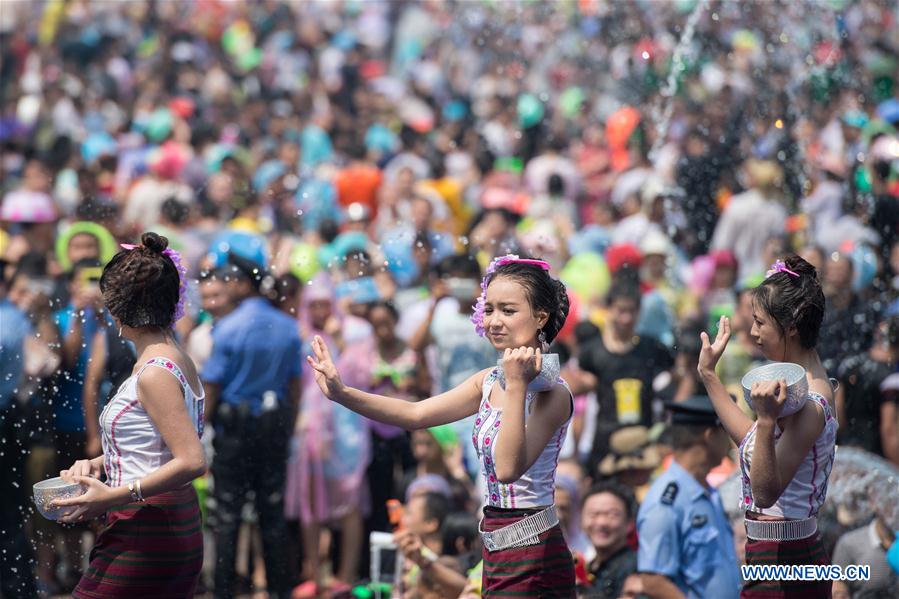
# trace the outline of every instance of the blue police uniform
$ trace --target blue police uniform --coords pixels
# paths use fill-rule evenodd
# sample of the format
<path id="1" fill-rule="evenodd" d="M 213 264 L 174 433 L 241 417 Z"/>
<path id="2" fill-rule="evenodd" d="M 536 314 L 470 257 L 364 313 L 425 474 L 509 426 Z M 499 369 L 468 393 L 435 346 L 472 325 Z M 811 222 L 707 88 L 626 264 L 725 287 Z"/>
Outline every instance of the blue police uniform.
<path id="1" fill-rule="evenodd" d="M 213 332 L 213 349 L 200 378 L 221 387 L 219 401 L 215 415 L 214 459 L 211 468 L 214 479 L 216 541 L 215 596 L 229 596 L 235 584 L 235 562 L 237 541 L 245 499 L 250 490 L 254 491 L 256 510 L 259 516 L 268 591 L 272 597 L 288 597 L 290 586 L 287 558 L 283 550 L 283 541 L 288 534 L 283 512 L 283 500 L 289 439 L 294 426 L 292 400 L 288 395 L 290 381 L 300 376 L 302 363 L 301 346 L 296 320 L 278 310 L 262 297 L 254 296 L 244 300 L 235 310 L 216 323 Z M 257 290 L 265 273 L 261 266 L 231 252 L 228 260 L 234 267 L 228 276 L 243 277 L 253 282 Z"/>
<path id="2" fill-rule="evenodd" d="M 203 380 L 221 385 L 220 403 L 236 406 L 246 401 L 251 415 L 259 415 L 263 410 L 263 398 L 267 392 L 274 392 L 280 404 L 287 401 L 287 388 L 289 380 L 301 374 L 301 344 L 295 320 L 272 306 L 267 300 L 261 297 L 253 297 L 243 301 L 233 312 L 221 319 L 213 328 L 213 351 L 202 372 Z"/>
<path id="3" fill-rule="evenodd" d="M 725 513 L 718 492 L 701 484 L 674 459 L 669 468 L 654 481 L 638 511 L 637 526 L 639 544 L 637 568 L 639 572 L 660 574 L 666 576 L 689 598 L 704 598 L 726 599 L 739 597 L 741 581 L 731 525 Z M 673 413 L 672 424 L 702 424 L 713 426 L 719 424 L 709 398 L 697 396 L 670 406 Z"/>

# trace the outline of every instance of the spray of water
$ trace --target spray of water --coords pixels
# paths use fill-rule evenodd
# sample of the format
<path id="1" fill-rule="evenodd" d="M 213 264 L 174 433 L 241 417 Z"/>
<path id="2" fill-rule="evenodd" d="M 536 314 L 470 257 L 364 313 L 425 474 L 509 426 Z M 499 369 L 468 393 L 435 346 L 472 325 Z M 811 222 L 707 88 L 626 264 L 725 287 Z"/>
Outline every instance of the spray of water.
<path id="1" fill-rule="evenodd" d="M 696 25 L 709 6 L 709 0 L 700 0 L 694 7 L 687 20 L 681 36 L 672 55 L 671 68 L 667 78 L 665 87 L 661 90 L 661 94 L 664 99 L 665 105 L 661 115 L 658 114 L 658 110 L 654 110 L 653 120 L 656 124 L 657 135 L 649 154 L 650 160 L 654 160 L 666 137 L 673 111 L 674 104 L 673 99 L 676 93 L 678 76 L 685 69 L 685 63 L 695 32 Z"/>

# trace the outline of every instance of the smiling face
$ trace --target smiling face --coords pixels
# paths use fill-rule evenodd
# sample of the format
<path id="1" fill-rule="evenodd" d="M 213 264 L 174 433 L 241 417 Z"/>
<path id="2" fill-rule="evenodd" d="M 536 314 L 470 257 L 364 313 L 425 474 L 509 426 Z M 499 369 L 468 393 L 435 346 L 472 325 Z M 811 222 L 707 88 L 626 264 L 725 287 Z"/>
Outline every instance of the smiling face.
<path id="1" fill-rule="evenodd" d="M 497 350 L 527 346 L 536 346 L 538 332 L 547 323 L 548 315 L 542 311 L 535 313 L 532 308 L 525 288 L 518 282 L 510 278 L 499 276 L 492 280 L 487 289 L 484 317 L 484 326 L 487 338 Z"/>
<path id="2" fill-rule="evenodd" d="M 600 492 L 588 497 L 582 509 L 582 521 L 583 529 L 593 545 L 598 549 L 606 551 L 613 551 L 625 544 L 628 530 L 628 519 L 626 506 L 618 496 L 608 492 Z"/>

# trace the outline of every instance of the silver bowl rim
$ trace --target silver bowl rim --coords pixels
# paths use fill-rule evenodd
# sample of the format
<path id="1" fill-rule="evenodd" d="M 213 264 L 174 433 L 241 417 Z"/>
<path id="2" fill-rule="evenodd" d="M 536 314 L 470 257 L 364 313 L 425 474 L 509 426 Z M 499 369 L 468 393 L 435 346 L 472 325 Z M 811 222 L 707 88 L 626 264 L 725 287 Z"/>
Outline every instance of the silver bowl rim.
<path id="1" fill-rule="evenodd" d="M 76 487 L 81 486 L 81 484 L 77 482 L 67 482 L 61 477 L 57 476 L 52 478 L 47 479 L 38 482 L 33 485 L 33 489 L 35 492 L 40 491 L 42 492 L 67 490 Z"/>
<path id="2" fill-rule="evenodd" d="M 751 374 L 760 370 L 775 367 L 795 367 L 797 375 L 796 379 L 792 381 L 787 380 L 788 391 L 789 390 L 795 389 L 797 385 L 806 380 L 806 372 L 805 368 L 798 364 L 790 362 L 773 362 L 754 368 L 745 374 L 741 380 L 741 385 L 745 391 L 751 391 L 751 388 L 746 383 Z"/>

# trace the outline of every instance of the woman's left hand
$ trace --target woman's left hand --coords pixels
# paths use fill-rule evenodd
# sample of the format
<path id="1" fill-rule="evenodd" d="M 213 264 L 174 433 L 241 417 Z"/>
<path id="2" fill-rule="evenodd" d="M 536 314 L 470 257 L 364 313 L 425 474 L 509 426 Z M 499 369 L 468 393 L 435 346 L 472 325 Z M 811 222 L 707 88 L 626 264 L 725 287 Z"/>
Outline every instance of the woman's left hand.
<path id="1" fill-rule="evenodd" d="M 83 476 L 74 476 L 73 480 L 86 487 L 88 491 L 77 497 L 56 500 L 52 502 L 50 507 L 62 507 L 71 508 L 64 513 L 58 522 L 69 523 L 76 523 L 91 520 L 102 515 L 115 504 L 115 493 L 112 488 L 97 479 Z"/>
<path id="2" fill-rule="evenodd" d="M 540 373 L 542 366 L 542 355 L 540 349 L 536 349 L 529 347 L 522 347 L 515 349 L 506 349 L 503 358 L 503 365 L 506 381 L 518 381 L 522 382 L 526 385 L 532 381 Z"/>
<path id="3" fill-rule="evenodd" d="M 777 381 L 767 381 L 754 383 L 751 389 L 750 396 L 752 402 L 752 406 L 756 413 L 759 421 L 765 421 L 772 422 L 776 421 L 781 412 L 787 397 L 787 385 L 785 380 L 782 379 Z"/>

